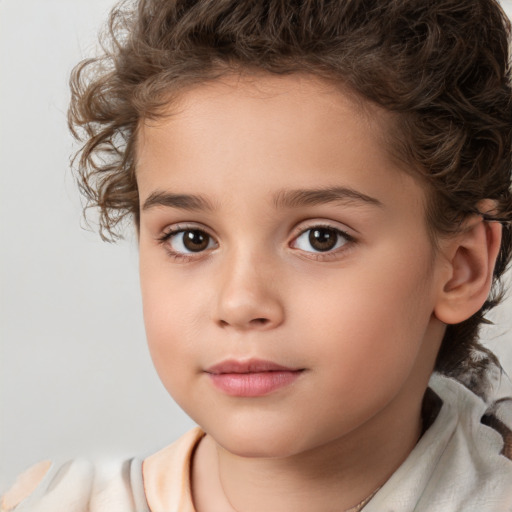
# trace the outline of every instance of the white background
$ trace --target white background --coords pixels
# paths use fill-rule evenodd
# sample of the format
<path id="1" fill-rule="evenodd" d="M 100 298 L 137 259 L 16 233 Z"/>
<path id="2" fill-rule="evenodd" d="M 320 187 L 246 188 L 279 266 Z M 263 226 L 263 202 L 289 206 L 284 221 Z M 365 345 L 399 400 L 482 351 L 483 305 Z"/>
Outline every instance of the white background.
<path id="1" fill-rule="evenodd" d="M 142 456 L 167 444 L 191 427 L 192 423 L 167 395 L 154 372 L 145 344 L 137 275 L 137 250 L 134 238 L 116 245 L 103 244 L 97 235 L 81 228 L 80 200 L 69 171 L 69 158 L 73 146 L 65 124 L 68 95 L 67 82 L 71 68 L 82 58 L 94 53 L 97 32 L 112 5 L 112 0 L 0 0 L 0 308 L 0 489 L 5 489 L 19 472 L 36 461 L 50 457 L 57 460 L 80 456 Z M 509 300 L 496 314 L 500 323 L 487 334 L 511 374 L 512 368 L 511 328 L 512 304 Z M 509 0 L 504 4 L 510 15 L 512 6 Z"/>

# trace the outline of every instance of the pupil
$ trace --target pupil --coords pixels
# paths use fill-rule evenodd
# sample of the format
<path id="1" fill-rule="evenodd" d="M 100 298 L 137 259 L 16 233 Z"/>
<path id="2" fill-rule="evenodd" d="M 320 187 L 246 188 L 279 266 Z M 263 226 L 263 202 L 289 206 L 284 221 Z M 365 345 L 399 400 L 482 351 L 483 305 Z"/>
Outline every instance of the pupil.
<path id="1" fill-rule="evenodd" d="M 209 240 L 209 236 L 202 232 L 197 230 L 191 231 L 185 231 L 183 237 L 183 243 L 186 248 L 191 251 L 198 252 L 203 250 L 207 248 Z"/>
<path id="2" fill-rule="evenodd" d="M 323 252 L 333 249 L 336 245 L 338 236 L 336 230 L 328 228 L 317 228 L 310 231 L 309 237 L 309 241 L 311 245 L 315 250 Z"/>

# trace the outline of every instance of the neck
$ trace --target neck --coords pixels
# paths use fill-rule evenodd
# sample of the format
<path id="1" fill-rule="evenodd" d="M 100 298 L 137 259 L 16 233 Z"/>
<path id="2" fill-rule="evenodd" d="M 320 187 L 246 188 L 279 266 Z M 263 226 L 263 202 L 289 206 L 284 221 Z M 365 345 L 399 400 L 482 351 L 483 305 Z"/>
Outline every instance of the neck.
<path id="1" fill-rule="evenodd" d="M 411 410 L 409 401 L 409 413 L 406 417 L 402 407 L 389 407 L 353 432 L 307 451 L 280 458 L 260 458 L 242 457 L 229 452 L 217 444 L 210 436 L 206 436 L 199 446 L 195 457 L 193 479 L 194 498 L 198 512 L 221 510 L 233 512 L 254 512 L 264 510 L 277 510 L 284 512 L 307 512 L 319 510 L 349 510 L 364 500 L 386 481 L 404 460 L 416 444 L 421 432 L 421 396 L 415 409 Z M 215 476 L 211 474 L 211 467 L 218 468 Z M 208 473 L 200 468 L 210 468 Z"/>

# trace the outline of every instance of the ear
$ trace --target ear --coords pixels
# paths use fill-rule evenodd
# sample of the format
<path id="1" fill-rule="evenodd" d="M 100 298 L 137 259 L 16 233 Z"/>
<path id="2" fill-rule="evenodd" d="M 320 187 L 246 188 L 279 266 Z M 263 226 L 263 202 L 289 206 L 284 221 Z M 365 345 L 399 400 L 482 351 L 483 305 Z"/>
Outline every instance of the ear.
<path id="1" fill-rule="evenodd" d="M 492 283 L 493 272 L 501 241 L 502 225 L 497 222 L 487 222 L 479 216 L 470 218 L 467 222 L 467 228 L 459 235 L 448 241 L 447 246 L 442 249 L 448 263 L 447 271 L 441 283 L 442 289 L 440 290 L 434 313 L 437 318 L 446 324 L 454 324 L 459 323 L 469 318 L 481 308 L 489 294 Z"/>

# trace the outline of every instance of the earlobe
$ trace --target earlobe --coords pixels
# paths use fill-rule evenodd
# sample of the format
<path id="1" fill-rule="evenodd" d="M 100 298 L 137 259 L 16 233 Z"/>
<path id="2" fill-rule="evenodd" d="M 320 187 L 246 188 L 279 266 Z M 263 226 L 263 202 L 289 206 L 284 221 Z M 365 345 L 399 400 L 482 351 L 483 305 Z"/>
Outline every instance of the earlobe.
<path id="1" fill-rule="evenodd" d="M 474 217 L 469 220 L 467 229 L 450 242 L 446 252 L 449 265 L 447 276 L 441 284 L 437 303 L 434 312 L 435 316 L 444 323 L 449 324 L 459 323 L 469 318 L 480 309 L 489 295 L 495 263 L 500 248 L 502 227 L 498 222 L 491 222 L 485 221 L 480 217 Z"/>

